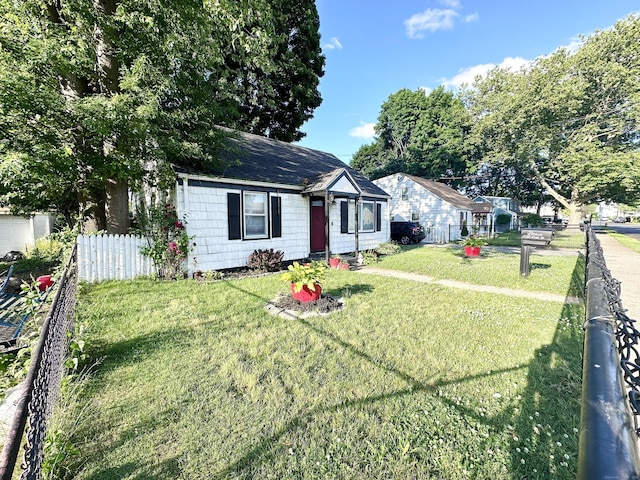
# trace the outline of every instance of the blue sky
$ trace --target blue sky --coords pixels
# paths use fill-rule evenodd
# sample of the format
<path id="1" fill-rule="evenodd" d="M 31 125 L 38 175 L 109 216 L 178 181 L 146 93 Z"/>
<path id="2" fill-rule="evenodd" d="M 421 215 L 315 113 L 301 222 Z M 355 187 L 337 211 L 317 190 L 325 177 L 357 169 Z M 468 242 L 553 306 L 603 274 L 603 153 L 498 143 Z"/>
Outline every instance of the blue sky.
<path id="1" fill-rule="evenodd" d="M 348 163 L 359 147 L 372 142 L 373 128 L 383 102 L 400 88 L 419 89 L 433 89 L 441 85 L 454 90 L 462 82 L 470 82 L 475 74 L 485 72 L 495 65 L 518 67 L 528 61 L 550 53 L 559 47 L 576 45 L 580 36 L 610 27 L 618 20 L 640 10 L 640 0 L 394 0 L 316 0 L 320 19 L 321 44 L 326 58 L 325 73 L 319 84 L 324 103 L 315 110 L 314 117 L 301 128 L 307 135 L 299 144 L 307 147 L 331 153 Z"/>

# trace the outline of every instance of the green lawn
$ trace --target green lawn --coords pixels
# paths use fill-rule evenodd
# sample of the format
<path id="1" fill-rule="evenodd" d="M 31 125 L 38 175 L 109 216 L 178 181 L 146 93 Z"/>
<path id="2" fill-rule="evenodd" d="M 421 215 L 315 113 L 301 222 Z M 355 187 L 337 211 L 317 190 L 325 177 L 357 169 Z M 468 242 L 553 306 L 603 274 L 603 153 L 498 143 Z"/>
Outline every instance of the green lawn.
<path id="1" fill-rule="evenodd" d="M 549 247 L 551 249 L 560 249 L 564 248 L 577 249 L 581 249 L 585 247 L 585 233 L 574 227 L 571 227 L 564 230 L 557 231 Z M 507 232 L 498 234 L 495 238 L 486 240 L 490 245 L 497 246 L 520 246 L 520 232 Z"/>
<path id="2" fill-rule="evenodd" d="M 287 288 L 278 275 L 216 283 L 135 281 L 83 286 L 78 311 L 90 357 L 101 360 L 90 376 L 77 387 L 72 405 L 58 413 L 54 428 L 73 432 L 72 441 L 81 453 L 74 467 L 78 479 L 272 479 L 575 478 L 578 439 L 583 306 L 480 293 L 345 271 L 329 271 L 325 291 L 345 298 L 345 309 L 325 317 L 292 320 L 268 315 L 263 305 Z M 583 258 L 573 257 L 573 265 L 550 263 L 565 283 L 557 285 L 556 294 L 574 290 L 573 279 L 584 275 Z M 419 248 L 401 255 L 417 255 L 415 263 L 425 262 Z M 548 270 L 533 269 L 532 278 Z M 463 267 L 466 261 L 454 256 L 453 260 Z M 489 267 L 490 258 L 477 261 Z"/>
<path id="3" fill-rule="evenodd" d="M 381 258 L 373 267 L 404 271 L 433 277 L 437 279 L 450 279 L 469 283 L 526 290 L 559 293 L 574 296 L 582 296 L 584 288 L 584 277 L 575 274 L 576 256 L 544 255 L 534 251 L 530 258 L 530 274 L 527 278 L 520 275 L 520 253 L 502 253 L 489 247 L 482 250 L 480 258 L 465 258 L 461 246 L 446 246 L 438 247 L 422 245 L 403 247 L 403 253 Z"/>
<path id="4" fill-rule="evenodd" d="M 618 233 L 613 231 L 608 231 L 608 235 L 615 239 L 622 244 L 636 252 L 640 253 L 640 241 L 637 240 L 627 235 Z"/>

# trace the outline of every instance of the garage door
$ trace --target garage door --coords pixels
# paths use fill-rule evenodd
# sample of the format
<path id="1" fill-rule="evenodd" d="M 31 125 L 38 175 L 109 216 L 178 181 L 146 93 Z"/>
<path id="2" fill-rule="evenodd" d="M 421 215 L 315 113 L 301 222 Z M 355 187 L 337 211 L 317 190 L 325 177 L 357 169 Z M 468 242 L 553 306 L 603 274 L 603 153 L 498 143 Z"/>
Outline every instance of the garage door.
<path id="1" fill-rule="evenodd" d="M 31 220 L 25 218 L 17 217 L 10 215 L 0 215 L 0 257 L 10 251 L 15 250 L 24 252 L 27 246 L 33 245 L 33 237 L 31 229 Z"/>

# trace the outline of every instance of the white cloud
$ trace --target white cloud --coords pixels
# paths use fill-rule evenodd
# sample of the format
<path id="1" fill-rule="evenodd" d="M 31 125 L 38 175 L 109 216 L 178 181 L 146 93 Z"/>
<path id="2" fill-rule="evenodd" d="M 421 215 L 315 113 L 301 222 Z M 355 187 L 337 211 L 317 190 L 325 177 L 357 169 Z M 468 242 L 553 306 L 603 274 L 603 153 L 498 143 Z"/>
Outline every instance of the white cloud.
<path id="1" fill-rule="evenodd" d="M 441 4 L 447 7 L 456 9 L 460 7 L 460 4 L 459 0 L 440 0 L 440 4 Z"/>
<path id="2" fill-rule="evenodd" d="M 343 48 L 341 43 L 340 42 L 337 37 L 332 37 L 329 43 L 325 44 L 322 48 L 330 50 L 336 49 L 340 50 Z"/>
<path id="3" fill-rule="evenodd" d="M 460 14 L 452 9 L 427 9 L 426 11 L 414 15 L 404 22 L 409 38 L 424 38 L 423 32 L 427 30 L 434 32 L 438 30 L 444 30 L 453 28 L 454 24 L 454 18 Z"/>
<path id="4" fill-rule="evenodd" d="M 576 36 L 572 38 L 571 37 L 569 44 L 562 47 L 571 53 L 574 53 L 582 47 L 584 43 L 584 38 L 581 36 Z"/>
<path id="5" fill-rule="evenodd" d="M 469 23 L 477 21 L 479 19 L 479 15 L 476 11 L 476 13 L 471 14 L 464 17 L 463 22 L 465 23 Z"/>
<path id="6" fill-rule="evenodd" d="M 369 139 L 375 137 L 375 123 L 367 123 L 361 122 L 361 125 L 352 129 L 349 133 L 350 136 L 360 138 L 364 138 Z"/>
<path id="7" fill-rule="evenodd" d="M 463 83 L 470 84 L 473 82 L 476 76 L 484 76 L 491 70 L 497 66 L 501 68 L 516 71 L 531 62 L 530 61 L 520 57 L 507 57 L 499 64 L 494 64 L 490 63 L 486 64 L 481 64 L 461 69 L 455 76 L 450 79 L 442 79 L 441 84 L 447 87 L 456 88 L 460 87 Z"/>
<path id="8" fill-rule="evenodd" d="M 418 88 L 420 89 L 419 90 L 423 91 L 427 97 L 433 90 L 433 89 L 429 87 L 423 86 Z"/>

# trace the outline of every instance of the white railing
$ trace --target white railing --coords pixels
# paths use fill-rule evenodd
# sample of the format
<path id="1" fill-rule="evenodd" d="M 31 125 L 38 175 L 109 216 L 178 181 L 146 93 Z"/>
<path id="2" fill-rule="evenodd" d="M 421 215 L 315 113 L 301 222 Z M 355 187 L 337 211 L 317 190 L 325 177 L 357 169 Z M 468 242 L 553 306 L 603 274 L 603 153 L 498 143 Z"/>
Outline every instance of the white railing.
<path id="1" fill-rule="evenodd" d="M 110 280 L 119 280 L 132 279 L 138 276 L 151 275 L 155 273 L 155 269 L 150 258 L 145 256 L 140 253 L 141 248 L 147 245 L 144 238 L 131 235 L 78 235 L 77 239 L 78 251 L 78 276 L 80 281 L 95 282 Z"/>

